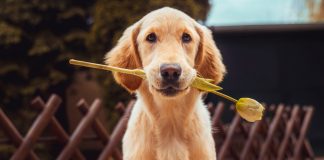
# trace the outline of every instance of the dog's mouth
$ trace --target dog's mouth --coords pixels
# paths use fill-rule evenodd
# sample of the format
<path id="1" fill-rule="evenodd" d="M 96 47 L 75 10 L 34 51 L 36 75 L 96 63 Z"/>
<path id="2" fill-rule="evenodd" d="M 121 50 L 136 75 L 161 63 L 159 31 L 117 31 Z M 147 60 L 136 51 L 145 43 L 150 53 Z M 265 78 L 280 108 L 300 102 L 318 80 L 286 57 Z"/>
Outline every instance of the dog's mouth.
<path id="1" fill-rule="evenodd" d="M 164 87 L 157 89 L 159 88 L 154 88 L 156 87 L 152 86 L 155 90 L 159 92 L 163 95 L 169 97 L 175 96 L 180 93 L 185 91 L 190 87 L 187 87 L 183 89 L 179 88 L 178 86 L 170 85 L 165 85 L 167 86 L 162 86 Z"/>

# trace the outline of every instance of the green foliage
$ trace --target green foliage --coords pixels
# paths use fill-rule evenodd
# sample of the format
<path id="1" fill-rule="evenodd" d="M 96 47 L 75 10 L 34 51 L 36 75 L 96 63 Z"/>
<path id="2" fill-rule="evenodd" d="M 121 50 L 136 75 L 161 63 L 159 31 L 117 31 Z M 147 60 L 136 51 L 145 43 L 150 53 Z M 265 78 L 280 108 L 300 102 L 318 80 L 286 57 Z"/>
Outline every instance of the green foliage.
<path id="1" fill-rule="evenodd" d="M 9 45 L 19 43 L 21 39 L 21 30 L 19 28 L 12 26 L 7 23 L 3 21 L 1 21 L 0 24 L 0 40 L 1 38 L 0 44 L 3 45 Z"/>
<path id="2" fill-rule="evenodd" d="M 11 0 L 4 0 L 0 2 L 0 51 L 1 55 L 0 62 L 0 74 L 1 78 L 0 85 L 0 95 L 1 103 L 9 108 L 13 108 L 19 106 L 24 106 L 27 104 L 26 100 L 37 94 L 46 95 L 51 89 L 56 87 L 64 90 L 72 76 L 74 69 L 65 62 L 71 57 L 87 59 L 91 57 L 85 44 L 86 39 L 91 26 L 86 22 L 90 16 L 90 12 L 95 2 L 69 1 L 59 1 L 53 0 L 45 1 L 37 0 L 33 1 Z"/>
<path id="3" fill-rule="evenodd" d="M 46 95 L 50 92 L 56 91 L 63 96 L 66 88 L 72 80 L 72 76 L 75 71 L 75 67 L 68 65 L 67 60 L 71 58 L 80 59 L 94 62 L 101 63 L 104 55 L 116 42 L 121 35 L 124 29 L 139 19 L 150 11 L 164 6 L 168 6 L 180 9 L 196 19 L 204 21 L 209 8 L 208 0 L 140 0 L 136 1 L 116 0 L 96 0 L 92 1 L 80 0 L 48 0 L 44 1 L 38 0 L 31 1 L 15 0 L 2 0 L 0 3 L 0 52 L 1 56 L 0 61 L 0 94 L 1 104 L 10 108 L 21 106 L 25 106 L 32 96 L 37 94 Z M 110 76 L 106 72 L 96 71 L 97 78 L 107 91 L 106 98 L 112 104 L 120 100 L 125 100 L 130 96 L 122 88 L 116 85 Z"/>

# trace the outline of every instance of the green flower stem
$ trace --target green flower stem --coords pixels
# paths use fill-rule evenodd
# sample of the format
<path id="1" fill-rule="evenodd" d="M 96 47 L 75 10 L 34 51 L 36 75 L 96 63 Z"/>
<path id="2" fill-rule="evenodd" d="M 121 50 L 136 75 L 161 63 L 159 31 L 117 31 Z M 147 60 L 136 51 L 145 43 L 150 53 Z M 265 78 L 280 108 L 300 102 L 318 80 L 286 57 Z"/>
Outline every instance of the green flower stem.
<path id="1" fill-rule="evenodd" d="M 132 70 L 126 69 L 110 66 L 99 64 L 88 62 L 71 59 L 69 62 L 71 64 L 76 65 L 93 68 L 97 69 L 108 70 L 115 72 L 117 72 L 134 75 L 144 79 L 146 78 L 145 73 L 143 70 L 139 69 L 134 69 Z M 210 83 L 208 79 L 197 77 L 193 82 L 192 86 L 201 90 L 207 91 L 231 101 L 235 103 L 235 105 L 238 100 L 237 100 L 229 96 L 224 94 L 217 91 L 215 90 L 221 90 L 222 88 L 211 83 Z"/>
<path id="2" fill-rule="evenodd" d="M 99 64 L 88 62 L 82 61 L 71 59 L 70 59 L 69 63 L 75 65 L 77 65 L 87 67 L 98 69 L 114 71 L 114 72 L 118 72 L 128 74 L 134 75 L 144 79 L 146 78 L 145 75 L 145 73 L 139 70 L 134 69 L 134 70 L 125 69 L 116 67 L 110 66 Z"/>
<path id="3" fill-rule="evenodd" d="M 238 100 L 237 100 L 234 98 L 224 94 L 217 91 L 209 91 L 209 92 L 224 98 L 231 101 L 236 104 Z"/>

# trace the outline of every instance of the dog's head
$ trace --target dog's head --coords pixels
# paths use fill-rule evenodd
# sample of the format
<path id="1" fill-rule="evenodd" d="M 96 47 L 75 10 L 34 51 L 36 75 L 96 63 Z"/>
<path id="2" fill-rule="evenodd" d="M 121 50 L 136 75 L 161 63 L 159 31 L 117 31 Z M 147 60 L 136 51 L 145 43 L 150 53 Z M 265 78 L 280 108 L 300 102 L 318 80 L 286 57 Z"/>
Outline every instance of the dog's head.
<path id="1" fill-rule="evenodd" d="M 161 95 L 164 97 L 172 97 L 185 94 L 190 90 L 190 85 L 194 78 L 198 74 L 205 78 L 213 79 L 217 84 L 221 81 L 225 72 L 225 68 L 222 62 L 222 58 L 219 51 L 216 46 L 210 30 L 201 25 L 184 13 L 175 9 L 166 7 L 149 13 L 133 25 L 126 29 L 115 48 L 112 49 L 106 56 L 106 63 L 113 66 L 130 69 L 141 68 L 145 70 L 147 78 L 145 81 L 149 87 L 149 91 L 153 94 Z M 117 82 L 127 89 L 132 92 L 136 90 L 142 85 L 143 80 L 135 76 L 118 73 L 115 73 L 114 76 Z"/>

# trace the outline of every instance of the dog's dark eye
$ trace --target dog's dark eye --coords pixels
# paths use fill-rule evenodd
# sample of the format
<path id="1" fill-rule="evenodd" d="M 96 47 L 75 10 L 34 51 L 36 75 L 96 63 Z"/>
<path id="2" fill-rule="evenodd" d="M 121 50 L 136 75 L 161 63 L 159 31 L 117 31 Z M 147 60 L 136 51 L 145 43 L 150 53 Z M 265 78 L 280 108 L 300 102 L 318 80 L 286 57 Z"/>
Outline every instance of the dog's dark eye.
<path id="1" fill-rule="evenodd" d="M 186 33 L 183 33 L 182 37 L 182 41 L 185 43 L 188 43 L 192 40 L 190 35 Z"/>
<path id="2" fill-rule="evenodd" d="M 149 33 L 151 34 L 147 35 L 146 40 L 151 43 L 153 43 L 157 41 L 157 37 L 155 33 Z"/>

